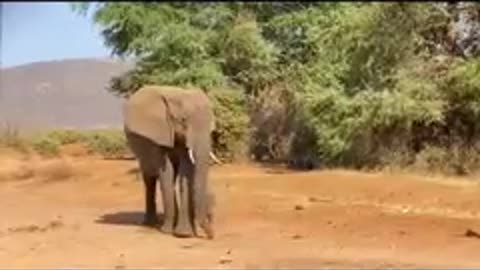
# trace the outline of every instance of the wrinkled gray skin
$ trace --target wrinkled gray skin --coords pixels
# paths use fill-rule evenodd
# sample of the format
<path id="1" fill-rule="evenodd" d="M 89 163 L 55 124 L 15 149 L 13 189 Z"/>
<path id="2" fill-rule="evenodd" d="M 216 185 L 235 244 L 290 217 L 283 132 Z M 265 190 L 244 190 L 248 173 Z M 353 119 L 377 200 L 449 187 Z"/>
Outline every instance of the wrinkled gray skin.
<path id="1" fill-rule="evenodd" d="M 128 143 L 138 160 L 145 185 L 145 213 L 144 224 L 153 225 L 157 223 L 156 204 L 156 181 L 160 181 L 164 211 L 164 220 L 160 230 L 166 233 L 172 233 L 177 236 L 184 237 L 198 236 L 198 227 L 202 228 L 209 240 L 214 237 L 212 215 L 213 194 L 209 194 L 207 185 L 211 144 L 211 132 L 214 127 L 214 118 L 208 98 L 202 91 L 197 89 L 185 90 L 180 88 L 161 86 L 144 86 L 127 99 L 124 109 L 124 128 Z M 193 153 L 193 161 L 188 153 L 189 148 Z M 178 194 L 175 190 L 175 185 L 179 187 Z"/>

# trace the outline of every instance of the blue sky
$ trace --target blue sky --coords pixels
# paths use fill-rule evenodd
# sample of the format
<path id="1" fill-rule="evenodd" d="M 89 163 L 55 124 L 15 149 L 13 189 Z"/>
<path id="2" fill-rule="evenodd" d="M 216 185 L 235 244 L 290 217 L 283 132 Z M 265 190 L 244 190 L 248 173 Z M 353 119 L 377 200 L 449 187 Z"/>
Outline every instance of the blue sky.
<path id="1" fill-rule="evenodd" d="M 2 67 L 10 67 L 33 62 L 77 58 L 102 58 L 109 57 L 109 50 L 105 48 L 98 28 L 93 25 L 90 17 L 79 16 L 71 11 L 68 3 L 60 2 L 41 2 L 31 3 L 27 2 L 7 3 L 2 3 L 1 24 L 0 57 Z"/>

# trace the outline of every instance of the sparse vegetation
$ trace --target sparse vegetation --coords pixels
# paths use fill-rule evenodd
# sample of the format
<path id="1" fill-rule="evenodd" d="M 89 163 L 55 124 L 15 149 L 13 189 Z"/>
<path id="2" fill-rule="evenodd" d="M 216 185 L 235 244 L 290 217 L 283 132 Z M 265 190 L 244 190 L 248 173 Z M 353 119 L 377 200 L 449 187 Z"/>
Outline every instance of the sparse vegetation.
<path id="1" fill-rule="evenodd" d="M 101 155 L 105 158 L 119 158 L 130 153 L 126 141 L 124 134 L 122 130 L 106 129 L 100 130 L 54 130 L 42 133 L 39 133 L 27 136 L 20 136 L 18 132 L 13 132 L 12 130 L 4 131 L 0 137 L 0 146 L 21 150 L 24 152 L 30 151 L 46 157 L 56 157 L 60 155 L 62 146 L 73 144 L 78 144 L 88 149 L 89 153 Z"/>
<path id="2" fill-rule="evenodd" d="M 129 152 L 125 136 L 122 130 L 99 130 L 93 131 L 85 132 L 83 137 L 84 139 L 83 141 L 86 145 L 91 153 L 99 154 L 107 158 L 118 158 L 123 156 Z"/>
<path id="3" fill-rule="evenodd" d="M 22 137 L 17 129 L 10 125 L 6 124 L 0 130 L 0 147 L 3 147 L 12 148 L 20 151 L 23 152 L 27 151 L 27 146 L 25 141 Z"/>
<path id="4" fill-rule="evenodd" d="M 32 139 L 32 146 L 33 150 L 41 155 L 49 157 L 56 156 L 59 154 L 59 149 L 61 145 L 56 139 L 51 137 L 45 136 L 39 136 L 41 137 L 36 137 Z"/>
<path id="5" fill-rule="evenodd" d="M 47 137 L 57 142 L 61 145 L 79 143 L 83 141 L 85 141 L 85 133 L 79 131 L 66 129 L 64 130 L 54 130 L 47 133 L 46 136 Z"/>

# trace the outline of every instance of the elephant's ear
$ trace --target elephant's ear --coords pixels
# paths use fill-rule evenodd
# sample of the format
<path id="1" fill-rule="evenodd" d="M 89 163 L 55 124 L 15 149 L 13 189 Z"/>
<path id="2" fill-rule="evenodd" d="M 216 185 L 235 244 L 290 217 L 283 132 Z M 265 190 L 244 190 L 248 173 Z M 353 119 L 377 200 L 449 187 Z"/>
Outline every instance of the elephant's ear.
<path id="1" fill-rule="evenodd" d="M 171 147 L 174 145 L 174 129 L 169 116 L 167 113 L 167 105 L 164 97 L 162 94 L 162 88 L 157 86 L 147 86 L 140 89 L 131 96 L 130 96 L 124 106 L 124 125 L 131 131 L 147 138 L 160 145 Z"/>

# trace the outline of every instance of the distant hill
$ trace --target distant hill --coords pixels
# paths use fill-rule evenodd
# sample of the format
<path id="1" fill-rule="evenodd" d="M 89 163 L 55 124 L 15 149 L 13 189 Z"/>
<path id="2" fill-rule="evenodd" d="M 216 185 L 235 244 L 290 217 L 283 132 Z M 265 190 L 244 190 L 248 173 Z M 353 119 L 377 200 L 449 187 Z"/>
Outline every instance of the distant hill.
<path id="1" fill-rule="evenodd" d="M 128 70 L 131 65 L 110 60 L 94 59 L 76 59 L 74 60 L 66 60 L 34 63 L 15 67 L 0 69 L 0 123 L 8 122 L 23 130 L 69 127 L 77 128 L 121 127 L 121 107 L 122 99 L 114 96 L 106 90 L 110 78 Z"/>

